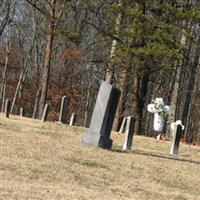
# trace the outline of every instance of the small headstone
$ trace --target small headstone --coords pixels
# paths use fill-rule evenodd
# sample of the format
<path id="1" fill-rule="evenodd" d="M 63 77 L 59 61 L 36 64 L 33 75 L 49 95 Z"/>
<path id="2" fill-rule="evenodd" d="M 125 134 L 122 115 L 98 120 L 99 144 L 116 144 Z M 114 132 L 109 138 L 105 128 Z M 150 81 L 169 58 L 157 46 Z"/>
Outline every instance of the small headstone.
<path id="1" fill-rule="evenodd" d="M 126 122 L 124 123 L 124 127 L 119 128 L 122 129 L 122 133 L 125 133 L 125 140 L 123 144 L 123 148 L 121 149 L 126 150 L 131 150 L 132 146 L 133 137 L 134 133 L 135 120 L 134 116 L 129 116 L 124 118 Z M 123 126 L 123 123 L 122 124 Z"/>
<path id="2" fill-rule="evenodd" d="M 24 117 L 25 115 L 25 110 L 22 106 L 20 109 L 20 117 Z"/>
<path id="3" fill-rule="evenodd" d="M 182 121 L 180 120 L 176 121 L 175 123 L 171 123 L 171 127 L 169 128 L 171 128 L 172 136 L 172 145 L 170 150 L 170 154 L 173 155 L 178 155 L 179 147 L 180 142 L 183 135 L 184 126 L 182 125 Z"/>
<path id="4" fill-rule="evenodd" d="M 9 117 L 11 106 L 11 101 L 8 99 L 6 99 L 5 104 L 4 113 L 6 118 L 10 118 Z"/>
<path id="5" fill-rule="evenodd" d="M 44 122 L 47 120 L 48 113 L 49 109 L 49 104 L 45 104 L 45 105 L 42 116 L 41 121 Z"/>
<path id="6" fill-rule="evenodd" d="M 164 102 L 162 98 L 156 98 L 156 99 L 152 101 L 152 103 L 148 105 L 147 109 L 150 113 L 154 113 L 154 130 L 158 132 L 161 132 L 163 130 L 164 124 L 164 119 L 166 115 L 170 112 L 170 107 L 164 104 Z"/>
<path id="7" fill-rule="evenodd" d="M 77 120 L 77 115 L 74 113 L 72 113 L 70 120 L 70 124 L 68 125 L 72 126 L 76 126 Z"/>
<path id="8" fill-rule="evenodd" d="M 111 133 L 113 123 L 117 107 L 120 94 L 120 90 L 114 87 L 110 84 L 104 81 L 102 81 L 97 98 L 90 125 L 89 129 L 88 130 L 85 134 L 82 140 L 82 142 L 90 145 L 107 149 L 111 148 L 112 144 L 112 140 L 109 138 Z"/>
<path id="9" fill-rule="evenodd" d="M 60 110 L 59 121 L 61 123 L 67 123 L 67 117 L 68 107 L 70 100 L 70 98 L 66 96 L 63 96 L 62 98 Z"/>

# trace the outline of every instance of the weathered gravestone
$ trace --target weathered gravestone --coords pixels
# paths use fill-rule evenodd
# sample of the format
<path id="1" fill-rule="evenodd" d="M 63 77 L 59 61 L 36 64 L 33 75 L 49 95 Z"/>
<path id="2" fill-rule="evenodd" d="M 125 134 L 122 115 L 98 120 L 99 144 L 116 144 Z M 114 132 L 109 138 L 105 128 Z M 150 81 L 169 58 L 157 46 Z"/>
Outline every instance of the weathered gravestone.
<path id="1" fill-rule="evenodd" d="M 160 132 L 163 130 L 164 124 L 164 119 L 166 115 L 170 112 L 170 107 L 164 104 L 164 102 L 162 98 L 156 98 L 156 99 L 152 101 L 152 103 L 148 105 L 147 109 L 150 113 L 154 113 L 154 126 L 153 126 L 155 131 Z"/>
<path id="2" fill-rule="evenodd" d="M 11 108 L 11 101 L 8 99 L 7 98 L 5 102 L 4 113 L 6 118 L 9 118 L 9 116 Z"/>
<path id="3" fill-rule="evenodd" d="M 127 116 L 129 117 L 125 117 L 122 122 L 122 125 L 121 125 L 119 133 L 125 133 L 125 140 L 123 144 L 123 148 L 121 149 L 126 150 L 131 150 L 132 146 L 133 137 L 134 133 L 135 120 L 134 116 Z"/>
<path id="4" fill-rule="evenodd" d="M 74 113 L 72 113 L 70 120 L 70 124 L 68 125 L 72 126 L 76 126 L 77 120 L 77 115 Z"/>
<path id="5" fill-rule="evenodd" d="M 25 110 L 22 106 L 20 109 L 20 117 L 24 117 L 25 115 Z"/>
<path id="6" fill-rule="evenodd" d="M 114 119 L 117 107 L 120 94 L 120 90 L 107 83 L 104 81 L 102 81 L 97 98 L 90 125 L 89 129 L 88 130 L 85 134 L 82 140 L 82 142 L 90 145 L 107 149 L 111 148 L 112 144 L 112 140 L 109 138 L 111 132 Z"/>
<path id="7" fill-rule="evenodd" d="M 42 122 L 45 122 L 47 119 L 49 108 L 49 104 L 45 104 L 43 111 L 43 113 L 41 119 Z"/>
<path id="8" fill-rule="evenodd" d="M 171 122 L 171 126 L 170 129 L 171 127 L 172 137 L 172 145 L 170 150 L 170 154 L 174 155 L 178 155 L 179 147 L 180 142 L 183 135 L 184 126 L 182 124 L 181 120 L 177 120 L 176 122 L 172 123 Z"/>
<path id="9" fill-rule="evenodd" d="M 67 117 L 68 107 L 70 100 L 70 98 L 66 96 L 63 96 L 62 98 L 60 110 L 59 121 L 61 123 L 65 123 L 66 125 L 67 121 Z"/>

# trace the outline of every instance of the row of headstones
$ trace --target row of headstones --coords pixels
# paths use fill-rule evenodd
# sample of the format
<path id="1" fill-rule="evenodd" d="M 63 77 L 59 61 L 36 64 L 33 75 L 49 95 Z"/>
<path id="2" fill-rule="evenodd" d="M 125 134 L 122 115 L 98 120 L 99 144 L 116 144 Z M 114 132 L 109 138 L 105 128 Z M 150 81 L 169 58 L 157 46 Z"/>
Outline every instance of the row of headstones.
<path id="1" fill-rule="evenodd" d="M 69 97 L 65 96 L 63 97 L 62 98 L 60 112 L 59 119 L 58 123 L 62 123 L 66 124 L 67 122 L 67 118 L 68 106 L 70 101 Z M 9 118 L 10 111 L 11 105 L 11 101 L 8 99 L 7 98 L 5 104 L 4 113 L 6 118 Z M 47 119 L 49 108 L 49 104 L 45 104 L 43 111 L 43 113 L 41 119 L 42 122 L 45 122 Z M 76 126 L 77 122 L 77 115 L 74 113 L 72 113 L 70 120 L 69 126 Z M 20 110 L 20 117 L 24 117 L 25 115 L 25 109 L 21 107 Z"/>
<path id="2" fill-rule="evenodd" d="M 7 98 L 5 102 L 4 113 L 6 118 L 9 118 L 11 106 L 11 101 L 8 99 Z M 20 109 L 20 117 L 24 117 L 26 113 L 24 108 L 22 106 Z"/>
<path id="3" fill-rule="evenodd" d="M 82 142 L 90 145 L 107 149 L 110 149 L 113 141 L 110 138 L 111 131 L 120 95 L 120 90 L 114 87 L 106 82 L 102 81 L 97 98 L 89 128 L 83 137 Z M 135 120 L 133 116 L 128 117 L 124 118 L 119 133 L 125 133 L 125 140 L 123 144 L 123 150 L 127 150 L 131 149 L 133 140 L 134 128 Z M 170 152 L 172 154 L 178 154 L 179 145 L 183 130 L 183 126 L 181 125 L 180 121 L 171 124 L 171 128 L 173 132 L 173 139 L 172 146 Z M 156 119 L 163 126 L 163 120 L 158 114 L 157 118 L 153 120 L 156 126 Z M 163 107 L 167 110 L 169 108 Z"/>
<path id="4" fill-rule="evenodd" d="M 82 142 L 107 149 L 111 148 L 113 140 L 109 139 L 114 119 L 120 93 L 119 89 L 115 88 L 106 82 L 102 81 L 98 95 L 94 110 L 91 121 L 90 126 L 83 139 Z M 125 117 L 123 121 L 119 132 L 121 133 L 125 132 L 125 140 L 123 144 L 123 150 L 131 149 L 133 137 L 135 120 L 133 116 Z M 173 132 L 173 139 L 172 146 L 170 152 L 172 154 L 178 154 L 178 151 L 181 138 L 182 132 L 184 128 L 180 121 L 171 124 L 171 128 Z M 67 113 L 69 102 L 69 97 L 65 96 L 62 99 L 59 120 L 60 123 L 67 123 Z M 44 108 L 43 113 L 41 120 L 44 122 L 48 119 L 47 118 L 49 108 L 49 104 L 46 104 Z M 5 114 L 7 118 L 9 115 L 11 104 L 10 100 L 6 100 L 5 109 Z M 76 125 L 77 115 L 73 113 L 70 120 L 70 125 L 72 126 Z M 163 126 L 163 119 L 157 115 L 157 118 L 154 118 L 154 125 L 156 125 L 156 119 Z M 149 110 L 157 114 L 153 104 Z M 24 112 L 24 108 L 20 108 L 20 115 L 23 116 Z"/>
<path id="5" fill-rule="evenodd" d="M 132 116 L 128 116 L 123 119 L 122 124 L 120 128 L 119 133 L 125 133 L 125 138 L 122 149 L 125 150 L 131 150 L 132 146 L 132 144 L 134 132 L 135 118 Z M 170 129 L 171 127 L 172 137 L 172 144 L 170 150 L 170 154 L 173 155 L 178 155 L 179 148 L 181 139 L 183 134 L 184 127 L 181 122 L 180 120 L 179 120 L 174 123 L 172 123 Z"/>

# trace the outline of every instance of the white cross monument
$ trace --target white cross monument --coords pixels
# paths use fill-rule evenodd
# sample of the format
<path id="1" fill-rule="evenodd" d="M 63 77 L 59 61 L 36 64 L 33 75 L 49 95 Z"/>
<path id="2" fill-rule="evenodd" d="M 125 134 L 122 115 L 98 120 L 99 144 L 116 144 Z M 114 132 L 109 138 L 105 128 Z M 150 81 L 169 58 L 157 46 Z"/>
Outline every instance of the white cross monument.
<path id="1" fill-rule="evenodd" d="M 163 99 L 164 98 L 156 98 L 156 99 L 152 101 L 152 103 L 148 105 L 147 109 L 150 113 L 154 113 L 154 130 L 158 132 L 161 132 L 163 130 L 164 124 L 164 119 L 167 114 L 170 113 L 170 106 L 165 105 Z"/>

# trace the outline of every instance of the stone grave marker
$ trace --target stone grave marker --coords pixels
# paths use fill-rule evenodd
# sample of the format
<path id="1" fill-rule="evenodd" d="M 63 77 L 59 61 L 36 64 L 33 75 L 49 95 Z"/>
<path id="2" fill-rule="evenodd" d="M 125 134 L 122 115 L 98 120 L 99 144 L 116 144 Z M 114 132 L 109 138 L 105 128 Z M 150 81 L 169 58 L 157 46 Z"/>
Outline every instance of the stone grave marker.
<path id="1" fill-rule="evenodd" d="M 119 133 L 125 133 L 125 138 L 122 149 L 125 150 L 131 150 L 132 146 L 133 137 L 134 133 L 135 120 L 134 116 L 129 116 L 124 118 L 121 126 L 120 129 L 121 132 Z"/>
<path id="2" fill-rule="evenodd" d="M 45 104 L 43 111 L 43 113 L 41 119 L 42 122 L 45 122 L 47 119 L 49 108 L 49 104 Z"/>
<path id="3" fill-rule="evenodd" d="M 6 118 L 10 118 L 9 117 L 11 106 L 11 101 L 8 99 L 7 98 L 5 102 L 4 113 Z"/>
<path id="4" fill-rule="evenodd" d="M 61 123 L 65 123 L 66 125 L 67 121 L 67 117 L 68 107 L 70 100 L 70 98 L 66 96 L 63 96 L 62 98 L 60 110 L 59 121 Z"/>
<path id="5" fill-rule="evenodd" d="M 183 135 L 184 127 L 182 124 L 182 121 L 180 120 L 175 121 L 177 122 L 171 123 L 170 129 L 171 127 L 172 139 L 172 143 L 170 151 L 171 156 L 172 155 L 178 155 L 179 147 L 180 142 Z"/>
<path id="6" fill-rule="evenodd" d="M 22 106 L 20 109 L 20 117 L 25 117 L 25 110 Z"/>
<path id="7" fill-rule="evenodd" d="M 97 98 L 91 121 L 88 131 L 85 134 L 82 140 L 82 142 L 93 146 L 100 147 L 106 149 L 110 149 L 112 145 L 112 141 L 110 138 L 110 136 L 114 119 L 120 95 L 120 90 L 114 87 L 110 84 L 102 80 L 101 84 Z"/>
<path id="8" fill-rule="evenodd" d="M 77 120 L 77 115 L 74 113 L 72 113 L 70 120 L 70 124 L 68 125 L 72 126 L 76 126 Z"/>
<path id="9" fill-rule="evenodd" d="M 154 113 L 154 126 L 153 126 L 155 131 L 160 132 L 163 130 L 164 124 L 164 119 L 166 116 L 170 111 L 170 107 L 164 104 L 163 98 L 156 98 L 156 99 L 152 101 L 152 103 L 148 105 L 147 109 L 150 113 Z"/>

